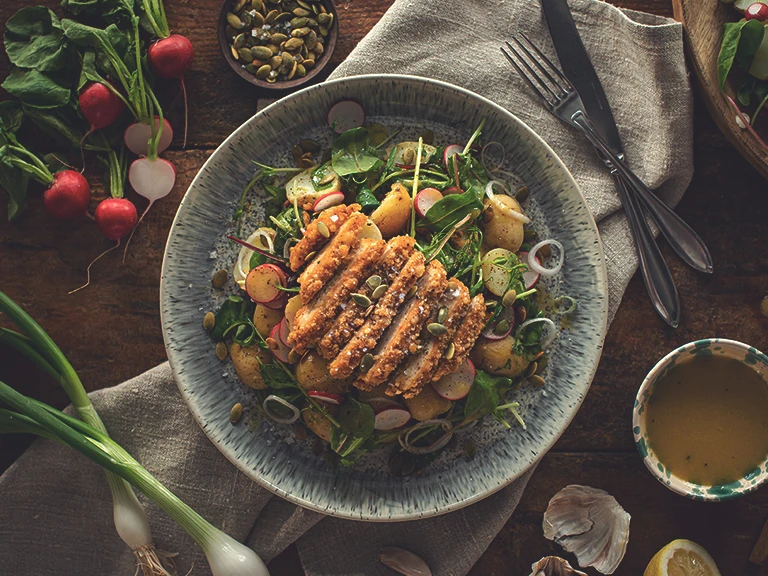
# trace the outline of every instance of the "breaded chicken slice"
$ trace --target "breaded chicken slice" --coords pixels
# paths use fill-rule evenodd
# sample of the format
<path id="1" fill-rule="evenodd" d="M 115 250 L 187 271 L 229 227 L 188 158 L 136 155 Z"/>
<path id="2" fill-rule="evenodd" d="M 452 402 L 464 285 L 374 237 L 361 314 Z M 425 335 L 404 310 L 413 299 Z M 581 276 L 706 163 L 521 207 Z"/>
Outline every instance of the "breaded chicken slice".
<path id="1" fill-rule="evenodd" d="M 299 355 L 319 340 L 332 324 L 341 305 L 347 301 L 360 284 L 364 282 L 379 261 L 386 247 L 385 240 L 362 239 L 348 255 L 335 274 L 326 285 L 313 299 L 297 311 L 293 324 L 293 328 L 287 338 L 289 344 Z"/>
<path id="2" fill-rule="evenodd" d="M 414 252 L 400 271 L 385 293 L 375 304 L 373 310 L 365 321 L 329 366 L 330 374 L 335 378 L 345 378 L 351 375 L 358 366 L 363 356 L 368 352 L 374 349 L 379 339 L 390 324 L 405 300 L 408 293 L 425 271 L 424 257 L 421 252 Z"/>
<path id="3" fill-rule="evenodd" d="M 477 294 L 470 302 L 468 311 L 457 331 L 453 341 L 454 345 L 454 355 L 452 359 L 447 361 L 441 362 L 437 370 L 432 377 L 432 381 L 436 381 L 443 376 L 459 369 L 466 359 L 480 334 L 485 324 L 485 302 L 482 294 Z"/>
<path id="4" fill-rule="evenodd" d="M 454 278 L 449 280 L 445 290 L 435 309 L 422 330 L 419 339 L 420 350 L 414 354 L 409 355 L 390 380 L 387 395 L 393 396 L 401 394 L 406 398 L 411 398 L 417 394 L 425 384 L 429 383 L 441 360 L 445 362 L 444 355 L 469 307 L 470 300 L 469 291 L 463 283 Z M 439 323 L 446 329 L 445 333 L 436 335 L 430 332 L 427 327 L 432 323 Z"/>
<path id="5" fill-rule="evenodd" d="M 335 359 L 344 345 L 351 339 L 353 335 L 365 322 L 366 309 L 352 302 L 342 303 L 341 310 L 327 334 L 318 342 L 317 349 L 321 356 L 329 360 Z M 415 243 L 415 239 L 409 236 L 399 236 L 389 240 L 385 251 L 372 274 L 378 274 L 382 279 L 382 284 L 389 285 L 397 276 L 399 272 L 413 252 Z M 371 298 L 375 289 L 366 283 L 361 283 L 356 292 Z"/>
<path id="6" fill-rule="evenodd" d="M 372 352 L 373 364 L 365 373 L 361 373 L 354 385 L 362 390 L 368 390 L 385 382 L 389 376 L 398 366 L 407 354 L 416 352 L 417 337 L 435 308 L 447 284 L 446 270 L 439 261 L 431 261 L 425 273 L 416 284 L 416 292 L 403 306 L 393 320 L 389 327 Z"/>
<path id="7" fill-rule="evenodd" d="M 357 246 L 360 233 L 368 218 L 360 212 L 355 212 L 341 225 L 336 233 L 330 236 L 329 241 L 324 245 L 298 278 L 302 303 L 306 304 L 315 296 L 331 278 L 351 250 Z"/>
<path id="8" fill-rule="evenodd" d="M 308 255 L 319 250 L 329 239 L 318 231 L 318 223 L 323 222 L 331 236 L 335 234 L 352 213 L 359 212 L 362 207 L 358 204 L 345 205 L 343 204 L 321 211 L 318 217 L 307 225 L 303 237 L 290 251 L 290 264 L 291 270 L 296 271 L 304 265 Z"/>

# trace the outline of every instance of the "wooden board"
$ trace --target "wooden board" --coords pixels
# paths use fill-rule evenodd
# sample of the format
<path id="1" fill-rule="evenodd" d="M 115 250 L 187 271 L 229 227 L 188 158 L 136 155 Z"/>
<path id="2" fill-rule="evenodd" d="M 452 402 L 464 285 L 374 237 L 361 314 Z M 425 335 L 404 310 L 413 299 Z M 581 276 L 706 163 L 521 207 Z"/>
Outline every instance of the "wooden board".
<path id="1" fill-rule="evenodd" d="M 737 20 L 738 13 L 728 4 L 715 0 L 672 0 L 675 18 L 683 24 L 690 65 L 693 70 L 701 96 L 716 123 L 728 139 L 736 148 L 764 177 L 768 178 L 768 153 L 748 130 L 739 128 L 736 122 L 736 112 L 723 95 L 718 84 L 717 61 L 723 34 L 723 26 L 725 22 Z"/>

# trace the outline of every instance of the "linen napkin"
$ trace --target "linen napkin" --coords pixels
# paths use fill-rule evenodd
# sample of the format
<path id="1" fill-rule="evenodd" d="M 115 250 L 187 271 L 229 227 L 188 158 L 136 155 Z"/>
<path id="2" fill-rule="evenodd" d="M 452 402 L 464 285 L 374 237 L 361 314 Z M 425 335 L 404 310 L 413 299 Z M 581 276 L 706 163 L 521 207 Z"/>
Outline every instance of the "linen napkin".
<path id="1" fill-rule="evenodd" d="M 235 469 L 206 438 L 182 403 L 167 363 L 119 386 L 91 395 L 111 434 L 172 490 L 214 524 L 253 547 L 267 561 L 295 541 L 308 576 L 356 576 L 393 573 L 375 560 L 380 546 L 396 545 L 409 549 L 426 559 L 436 576 L 465 575 L 513 513 L 531 473 L 492 496 L 468 508 L 436 518 L 406 523 L 368 524 L 331 518 L 299 508 L 270 494 Z M 536 130 L 555 150 L 575 176 L 600 227 L 608 265 L 611 319 L 637 263 L 631 237 L 612 182 L 584 139 L 549 115 L 505 62 L 497 47 L 520 28 L 555 58 L 539 5 L 521 0 L 398 0 L 331 77 L 380 72 L 404 73 L 440 79 L 468 88 L 507 108 Z M 681 25 L 668 19 L 620 9 L 594 0 L 570 0 L 574 18 L 611 103 L 625 147 L 628 164 L 671 206 L 679 201 L 692 176 L 692 99 L 684 61 Z M 47 576 L 132 575 L 131 554 L 113 531 L 109 493 L 100 470 L 73 451 L 44 440 L 37 442 L 0 478 L 0 574 Z M 178 552 L 178 573 L 209 574 L 205 559 L 189 537 L 162 513 L 150 505 L 150 519 L 158 548 Z M 345 7 L 341 3 L 339 17 L 343 23 Z"/>

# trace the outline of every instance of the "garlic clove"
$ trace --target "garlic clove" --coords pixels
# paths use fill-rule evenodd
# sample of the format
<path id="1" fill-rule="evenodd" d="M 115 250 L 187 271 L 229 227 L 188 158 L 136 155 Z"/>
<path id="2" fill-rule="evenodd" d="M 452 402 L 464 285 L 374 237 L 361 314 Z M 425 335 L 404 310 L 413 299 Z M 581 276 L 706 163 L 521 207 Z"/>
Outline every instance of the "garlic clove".
<path id="1" fill-rule="evenodd" d="M 585 486 L 570 485 L 559 492 L 552 498 L 544 515 L 543 528 L 545 537 L 556 542 L 566 550 L 575 554 L 580 567 L 592 567 L 604 574 L 612 574 L 620 564 L 625 554 L 629 536 L 630 515 L 624 511 L 615 499 L 605 491 Z"/>
<path id="2" fill-rule="evenodd" d="M 432 573 L 425 561 L 410 551 L 394 547 L 383 547 L 379 553 L 379 561 L 394 570 L 405 576 L 432 576 Z"/>
<path id="3" fill-rule="evenodd" d="M 532 571 L 530 576 L 588 576 L 585 573 L 577 570 L 572 567 L 569 562 L 561 558 L 553 556 L 548 556 L 535 563 L 531 566 Z"/>

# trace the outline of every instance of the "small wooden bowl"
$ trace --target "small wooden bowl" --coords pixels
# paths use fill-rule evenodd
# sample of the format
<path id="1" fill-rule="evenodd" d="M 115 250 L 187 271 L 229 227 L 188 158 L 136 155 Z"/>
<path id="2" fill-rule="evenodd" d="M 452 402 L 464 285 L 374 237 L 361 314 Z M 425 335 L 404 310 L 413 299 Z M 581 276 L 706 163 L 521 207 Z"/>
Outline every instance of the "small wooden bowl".
<path id="1" fill-rule="evenodd" d="M 284 91 L 307 85 L 324 69 L 330 60 L 336 46 L 338 35 L 338 14 L 333 0 L 322 0 L 323 5 L 333 16 L 333 24 L 324 43 L 324 51 L 320 60 L 316 61 L 316 65 L 307 72 L 306 76 L 285 81 L 278 81 L 271 83 L 257 78 L 245 70 L 239 62 L 232 58 L 229 45 L 229 41 L 226 36 L 227 16 L 236 0 L 224 0 L 218 22 L 218 40 L 224 58 L 232 69 L 242 78 L 253 85 L 266 90 L 275 91 Z"/>
<path id="2" fill-rule="evenodd" d="M 718 84 L 717 63 L 723 32 L 723 23 L 737 20 L 737 14 L 731 5 L 715 0 L 710 1 L 692 0 L 673 0 L 674 18 L 684 25 L 686 45 L 690 61 L 707 108 L 718 126 L 735 147 L 764 177 L 768 178 L 768 153 L 748 130 L 742 129 L 736 124 L 736 112 L 720 90 Z"/>

